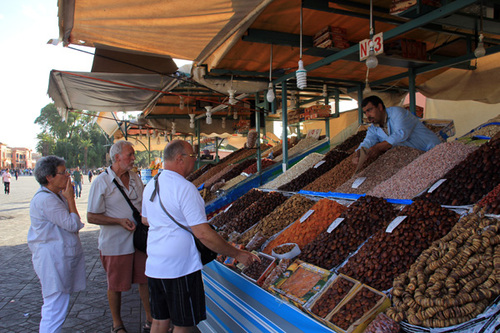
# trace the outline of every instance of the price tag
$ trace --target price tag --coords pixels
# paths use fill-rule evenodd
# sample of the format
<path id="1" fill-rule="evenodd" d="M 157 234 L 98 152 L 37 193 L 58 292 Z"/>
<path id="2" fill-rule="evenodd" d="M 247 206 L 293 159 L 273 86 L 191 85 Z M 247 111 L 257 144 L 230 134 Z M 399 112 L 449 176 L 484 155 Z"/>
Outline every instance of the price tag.
<path id="1" fill-rule="evenodd" d="M 340 225 L 341 223 L 345 218 L 337 218 L 337 219 L 333 221 L 331 225 L 328 227 L 327 232 L 330 233 Z"/>
<path id="2" fill-rule="evenodd" d="M 386 229 L 386 233 L 392 233 L 392 231 L 408 216 L 398 216 L 390 223 Z"/>
<path id="3" fill-rule="evenodd" d="M 434 183 L 428 191 L 428 193 L 431 193 L 440 186 L 440 185 L 446 181 L 446 179 L 440 179 Z"/>
<path id="4" fill-rule="evenodd" d="M 315 168 L 317 168 L 326 162 L 325 160 L 321 160 L 323 161 L 319 161 L 314 167 Z"/>
<path id="5" fill-rule="evenodd" d="M 232 206 L 232 204 L 230 204 L 224 211 L 224 213 L 228 211 Z"/>
<path id="6" fill-rule="evenodd" d="M 314 210 L 310 210 L 304 214 L 300 219 L 300 223 L 302 223 L 314 213 Z"/>
<path id="7" fill-rule="evenodd" d="M 248 174 L 244 172 L 243 172 L 240 174 L 246 177 L 250 177 L 251 175 L 252 174 Z"/>
<path id="8" fill-rule="evenodd" d="M 368 178 L 366 177 L 358 177 L 353 183 L 351 187 L 355 189 L 356 189 Z"/>

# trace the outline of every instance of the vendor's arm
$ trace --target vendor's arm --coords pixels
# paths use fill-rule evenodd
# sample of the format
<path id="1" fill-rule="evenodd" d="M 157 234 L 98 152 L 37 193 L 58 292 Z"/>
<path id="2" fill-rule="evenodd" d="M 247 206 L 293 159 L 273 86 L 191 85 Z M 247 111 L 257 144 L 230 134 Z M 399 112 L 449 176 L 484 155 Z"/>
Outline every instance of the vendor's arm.
<path id="1" fill-rule="evenodd" d="M 101 225 L 120 225 L 127 230 L 132 231 L 134 231 L 136 226 L 134 222 L 126 218 L 116 218 L 108 216 L 104 214 L 99 214 L 95 213 L 87 212 L 87 221 L 92 224 Z"/>
<path id="2" fill-rule="evenodd" d="M 408 112 L 407 110 L 400 107 L 391 107 L 387 109 L 389 117 L 390 134 L 386 141 L 393 146 L 396 146 L 408 140 L 419 120 Z"/>
<path id="3" fill-rule="evenodd" d="M 379 143 L 378 143 L 373 146 L 369 149 L 368 148 L 367 157 L 368 159 L 372 159 L 376 158 L 388 150 L 392 147 L 392 145 L 386 141 L 384 141 Z"/>
<path id="4" fill-rule="evenodd" d="M 259 257 L 254 254 L 244 250 L 238 249 L 227 242 L 214 230 L 210 227 L 208 223 L 203 223 L 191 227 L 193 233 L 202 243 L 213 251 L 223 255 L 235 258 L 239 262 L 248 267 L 253 261 L 260 261 Z"/>

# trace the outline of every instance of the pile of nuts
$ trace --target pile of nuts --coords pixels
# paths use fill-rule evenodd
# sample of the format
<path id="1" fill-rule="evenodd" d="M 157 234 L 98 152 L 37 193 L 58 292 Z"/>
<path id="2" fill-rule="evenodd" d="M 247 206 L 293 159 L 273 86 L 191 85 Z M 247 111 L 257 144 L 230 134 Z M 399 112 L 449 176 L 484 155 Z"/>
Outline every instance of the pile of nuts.
<path id="1" fill-rule="evenodd" d="M 425 197 L 442 204 L 455 206 L 473 204 L 478 201 L 500 183 L 500 139 L 496 139 L 485 143 L 472 153 L 463 161 L 442 177 L 447 180 L 431 193 L 424 194 Z"/>
<path id="2" fill-rule="evenodd" d="M 500 184 L 499 184 L 482 199 L 478 203 L 476 208 L 475 206 L 475 211 L 481 210 L 481 213 L 486 214 L 491 214 L 500 215 Z"/>
<path id="3" fill-rule="evenodd" d="M 210 189 L 213 185 L 225 178 L 224 178 L 226 174 L 230 173 L 237 165 L 238 164 L 233 164 L 225 167 L 214 175 L 205 181 L 204 186 L 204 188 Z"/>
<path id="4" fill-rule="evenodd" d="M 243 170 L 243 172 L 249 174 L 253 174 L 257 172 L 257 162 L 255 162 Z M 261 170 L 262 170 L 266 168 L 271 165 L 275 164 L 276 163 L 272 160 L 265 158 L 264 157 L 261 161 Z"/>
<path id="5" fill-rule="evenodd" d="M 239 175 L 247 168 L 253 164 L 257 162 L 255 158 L 250 158 L 243 161 L 236 163 L 236 167 L 234 168 L 229 172 L 220 178 L 226 180 L 224 181 L 228 181 L 235 177 Z"/>
<path id="6" fill-rule="evenodd" d="M 241 197 L 234 201 L 230 207 L 226 212 L 222 212 L 218 215 L 211 221 L 212 225 L 216 227 L 217 229 L 221 229 L 226 223 L 239 214 L 253 203 L 258 200 L 267 194 L 263 192 L 256 189 L 252 189 Z"/>
<path id="7" fill-rule="evenodd" d="M 312 167 L 325 157 L 324 155 L 316 153 L 311 153 L 297 163 L 289 169 L 279 176 L 271 181 L 261 186 L 261 188 L 270 189 L 276 189 L 281 186 L 289 182 L 297 177 Z"/>
<path id="8" fill-rule="evenodd" d="M 329 270 L 339 265 L 364 242 L 373 234 L 377 231 L 385 228 L 392 219 L 396 216 L 397 212 L 392 205 L 385 200 L 381 198 L 366 196 L 360 198 L 347 208 L 347 209 L 340 217 L 345 219 L 330 234 L 326 231 L 320 234 L 317 238 L 302 249 L 299 259 L 312 264 Z"/>
<path id="9" fill-rule="evenodd" d="M 299 142 L 292 147 L 288 149 L 288 157 L 291 157 L 309 148 L 314 144 L 318 142 L 318 139 L 312 137 L 308 137 L 308 138 L 301 139 Z M 274 161 L 277 162 L 281 162 L 284 156 L 280 155 L 276 157 L 275 157 Z"/>
<path id="10" fill-rule="evenodd" d="M 346 297 L 350 291 L 356 284 L 352 281 L 347 279 L 339 275 L 335 280 L 323 293 L 316 301 L 311 309 L 311 312 L 319 316 L 319 317 L 324 318 Z"/>
<path id="11" fill-rule="evenodd" d="M 377 159 L 362 171 L 355 175 L 337 189 L 338 192 L 347 193 L 354 193 L 361 194 L 366 193 L 379 184 L 388 179 L 401 169 L 423 153 L 423 151 L 404 146 L 397 146 L 392 148 Z M 358 188 L 352 188 L 353 183 L 360 177 L 366 177 L 366 179 Z"/>
<path id="12" fill-rule="evenodd" d="M 345 141 L 335 147 L 335 149 L 342 151 L 344 151 L 350 154 L 354 152 L 357 147 L 359 146 L 366 136 L 367 130 L 360 130 L 355 134 L 346 139 Z"/>
<path id="13" fill-rule="evenodd" d="M 388 290 L 392 285 L 393 279 L 398 275 L 409 269 L 421 252 L 429 247 L 432 242 L 446 235 L 460 218 L 458 214 L 435 203 L 419 200 L 404 208 L 398 215 L 407 217 L 390 233 L 381 230 L 374 234 L 347 262 L 339 271 L 344 274 L 356 279 L 378 290 Z"/>
<path id="14" fill-rule="evenodd" d="M 340 162 L 348 157 L 347 153 L 335 150 L 331 150 L 331 151 L 327 153 L 321 162 L 323 164 L 316 166 L 312 167 L 300 175 L 289 182 L 279 187 L 278 186 L 278 190 L 289 191 L 295 192 L 300 190 L 313 181 L 340 163 Z"/>
<path id="15" fill-rule="evenodd" d="M 243 234 L 239 240 L 239 244 L 247 245 L 254 235 L 260 232 L 264 237 L 268 238 L 272 236 L 287 227 L 311 208 L 315 203 L 315 201 L 308 199 L 303 196 L 296 194 L 286 200 L 283 204 L 279 206 L 272 212 L 266 216 L 253 228 Z"/>
<path id="16" fill-rule="evenodd" d="M 439 144 L 430 150 L 416 158 L 413 162 L 404 167 L 389 179 L 377 185 L 370 191 L 367 194 L 380 197 L 398 199 L 411 199 L 433 184 L 450 170 L 466 158 L 469 154 L 477 149 L 477 146 L 465 145 L 457 141 L 452 141 Z"/>
<path id="17" fill-rule="evenodd" d="M 275 238 L 275 239 L 268 243 L 263 252 L 270 254 L 273 248 L 284 243 L 296 243 L 301 248 L 308 244 L 310 242 L 319 234 L 326 230 L 327 227 L 337 218 L 343 213 L 346 207 L 334 201 L 327 199 L 321 199 L 310 209 L 314 211 L 305 221 L 301 223 L 300 219 L 286 229 Z"/>
<path id="18" fill-rule="evenodd" d="M 256 261 L 254 261 L 247 267 L 242 271 L 242 273 L 254 280 L 257 281 L 262 275 L 270 265 L 273 261 L 273 260 L 267 257 L 268 256 L 259 255 L 259 257 L 261 261 L 260 262 Z"/>
<path id="19" fill-rule="evenodd" d="M 238 215 L 234 217 L 223 226 L 223 231 L 229 234 L 233 232 L 242 233 L 259 221 L 268 214 L 272 212 L 275 208 L 283 203 L 287 198 L 283 194 L 276 192 L 265 193 L 263 197 L 249 206 Z"/>
<path id="20" fill-rule="evenodd" d="M 278 246 L 273 249 L 273 251 L 274 253 L 282 255 L 291 251 L 295 246 L 295 244 L 284 244 L 279 246 Z"/>
<path id="21" fill-rule="evenodd" d="M 206 164 L 194 171 L 189 175 L 185 178 L 189 181 L 192 181 L 196 179 L 202 175 L 204 173 L 213 167 L 214 167 L 214 164 Z M 229 156 L 235 153 L 237 153 L 237 151 L 236 151 L 231 154 L 227 156 Z"/>
<path id="22" fill-rule="evenodd" d="M 355 295 L 346 303 L 334 313 L 330 320 L 335 325 L 346 331 L 352 324 L 362 317 L 369 311 L 374 308 L 377 304 L 384 296 L 378 294 L 363 285 L 357 290 Z"/>
<path id="23" fill-rule="evenodd" d="M 387 315 L 396 321 L 407 320 L 410 324 L 428 327 L 446 327 L 459 324 L 470 320 L 483 312 L 488 305 L 500 294 L 500 225 L 500 221 L 496 219 L 481 218 L 475 214 L 466 215 L 445 237 L 433 243 L 431 247 L 422 253 L 408 271 L 400 275 L 394 280 L 393 295 L 393 307 L 387 310 Z"/>

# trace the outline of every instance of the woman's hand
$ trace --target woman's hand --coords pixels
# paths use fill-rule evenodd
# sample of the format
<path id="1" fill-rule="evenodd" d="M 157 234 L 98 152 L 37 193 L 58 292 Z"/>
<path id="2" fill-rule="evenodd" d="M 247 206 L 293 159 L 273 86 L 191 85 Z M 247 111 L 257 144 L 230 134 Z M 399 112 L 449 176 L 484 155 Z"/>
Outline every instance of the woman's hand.
<path id="1" fill-rule="evenodd" d="M 73 187 L 71 183 L 71 180 L 68 176 L 66 187 L 65 189 L 61 191 L 61 193 L 66 199 L 69 203 L 72 199 L 74 201 L 75 196 L 74 195 L 74 191 Z"/>

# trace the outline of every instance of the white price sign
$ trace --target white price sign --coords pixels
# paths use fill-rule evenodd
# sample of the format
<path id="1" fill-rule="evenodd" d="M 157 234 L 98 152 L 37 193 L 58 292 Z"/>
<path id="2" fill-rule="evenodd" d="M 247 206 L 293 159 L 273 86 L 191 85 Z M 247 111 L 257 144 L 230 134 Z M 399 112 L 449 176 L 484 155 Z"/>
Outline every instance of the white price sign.
<path id="1" fill-rule="evenodd" d="M 229 205 L 224 211 L 224 213 L 228 211 L 232 206 L 233 204 Z"/>
<path id="2" fill-rule="evenodd" d="M 359 177 L 355 179 L 351 187 L 352 188 L 356 189 L 368 178 L 366 177 Z"/>
<path id="3" fill-rule="evenodd" d="M 383 53 L 384 52 L 383 47 L 383 33 L 379 33 L 379 34 L 374 35 L 372 40 L 368 39 L 363 40 L 359 42 L 359 47 L 360 61 L 362 61 L 369 57 L 369 53 L 370 47 L 370 43 L 373 39 L 374 52 L 375 56 Z"/>
<path id="4" fill-rule="evenodd" d="M 316 168 L 317 168 L 326 162 L 327 161 L 323 160 L 319 162 L 313 167 Z"/>
<path id="5" fill-rule="evenodd" d="M 390 223 L 386 229 L 386 233 L 392 233 L 395 228 L 408 216 L 398 216 Z"/>
<path id="6" fill-rule="evenodd" d="M 344 219 L 345 218 L 337 218 L 337 219 L 333 221 L 331 225 L 328 227 L 327 232 L 330 233 L 338 227 Z"/>
<path id="7" fill-rule="evenodd" d="M 307 218 L 313 214 L 314 212 L 314 210 L 310 210 L 304 214 L 300 219 L 300 223 L 302 223 L 307 220 Z"/>
<path id="8" fill-rule="evenodd" d="M 447 180 L 445 179 L 440 179 L 434 183 L 431 187 L 430 189 L 429 187 L 428 193 L 431 193 L 436 189 L 443 183 Z"/>
<path id="9" fill-rule="evenodd" d="M 306 138 L 313 138 L 318 139 L 320 135 L 322 130 L 320 129 L 311 129 L 313 130 L 309 130 L 307 134 Z"/>

